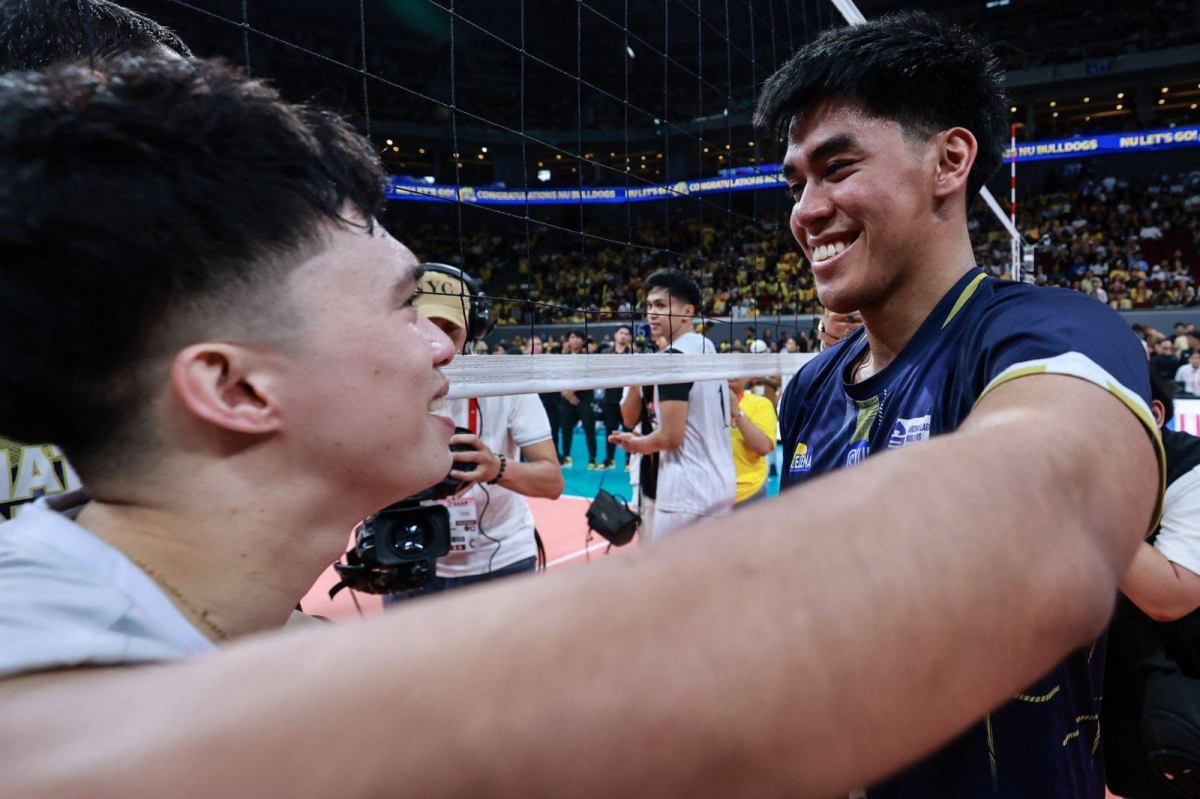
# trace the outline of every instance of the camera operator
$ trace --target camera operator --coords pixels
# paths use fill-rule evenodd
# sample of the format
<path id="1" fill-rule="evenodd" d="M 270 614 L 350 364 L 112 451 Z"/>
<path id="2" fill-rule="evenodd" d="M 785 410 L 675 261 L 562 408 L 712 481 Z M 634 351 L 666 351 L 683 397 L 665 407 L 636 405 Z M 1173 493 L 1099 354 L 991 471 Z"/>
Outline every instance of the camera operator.
<path id="1" fill-rule="evenodd" d="M 409 596 L 430 594 L 536 569 L 539 549 L 532 513 L 524 495 L 555 499 L 561 495 L 565 483 L 557 456 L 546 412 L 536 394 L 450 400 L 446 412 L 458 428 L 471 431 L 454 435 L 450 444 L 470 446 L 471 452 L 455 451 L 454 461 L 476 464 L 470 471 L 451 471 L 450 476 L 466 484 L 455 497 L 441 501 L 449 509 L 452 526 L 450 554 L 438 559 L 436 577 L 427 587 L 411 592 Z M 486 334 L 477 321 L 483 312 L 474 279 L 451 267 L 426 264 L 415 302 L 416 307 L 450 338 L 458 352 L 463 352 L 469 340 Z M 400 595 L 385 598 L 385 602 L 396 603 L 404 597 Z"/>

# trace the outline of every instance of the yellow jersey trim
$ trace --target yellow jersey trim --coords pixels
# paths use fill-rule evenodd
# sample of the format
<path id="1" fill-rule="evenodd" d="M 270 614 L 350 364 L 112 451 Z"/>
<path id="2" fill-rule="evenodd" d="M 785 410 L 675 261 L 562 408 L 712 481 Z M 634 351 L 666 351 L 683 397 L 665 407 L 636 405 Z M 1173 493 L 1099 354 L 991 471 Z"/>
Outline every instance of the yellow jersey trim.
<path id="1" fill-rule="evenodd" d="M 963 290 L 956 301 L 942 325 L 942 329 L 944 329 L 974 294 L 983 280 L 987 277 L 986 273 L 981 273 L 968 284 Z"/>

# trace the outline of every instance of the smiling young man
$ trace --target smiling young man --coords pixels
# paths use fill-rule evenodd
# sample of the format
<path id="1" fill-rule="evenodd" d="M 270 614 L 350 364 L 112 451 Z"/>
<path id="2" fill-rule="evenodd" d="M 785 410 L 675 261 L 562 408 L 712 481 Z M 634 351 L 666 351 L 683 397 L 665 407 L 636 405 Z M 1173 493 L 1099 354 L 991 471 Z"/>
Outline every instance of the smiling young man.
<path id="1" fill-rule="evenodd" d="M 965 33 L 916 12 L 826 32 L 769 80 L 759 102 L 757 122 L 789 136 L 784 171 L 794 198 L 791 229 L 810 261 L 821 303 L 833 313 L 859 313 L 865 328 L 824 351 L 790 382 L 780 408 L 786 458 L 784 486 L 797 486 L 826 473 L 955 432 L 979 414 L 1027 433 L 1068 420 L 1098 437 L 1111 433 L 1090 423 L 1095 409 L 1113 405 L 1129 408 L 1126 427 L 1145 426 L 1144 442 L 1113 450 L 1150 466 L 1158 433 L 1151 418 L 1144 355 L 1127 325 L 1106 306 L 1074 291 L 1043 289 L 991 279 L 976 267 L 967 227 L 966 207 L 1001 161 L 1009 118 L 994 57 Z M 872 798 L 932 796 L 1103 797 L 1104 777 L 1097 722 L 1105 652 L 1103 637 L 1073 654 L 940 751 L 868 792 Z M 1019 452 L 978 451 L 997 473 L 1029 473 L 1029 491 L 1008 485 L 1009 524 L 1038 523 L 1024 513 L 1037 481 L 1029 465 L 1064 457 L 1050 438 L 1029 441 Z M 1029 564 L 1055 557 L 1064 583 L 1082 563 L 1041 547 L 1028 548 Z M 1113 510 L 1129 501 L 1129 485 L 1107 485 L 1091 499 Z M 1063 494 L 1095 490 L 1095 486 L 1069 477 L 1053 487 Z M 1014 584 L 1013 608 L 1045 598 Z M 959 534 L 985 548 L 988 529 L 961 528 Z M 970 503 L 948 485 L 938 502 Z M 933 468 L 923 476 L 936 486 L 946 476 Z"/>
<path id="2" fill-rule="evenodd" d="M 271 90 L 212 65 L 149 60 L 118 66 L 110 77 L 74 68 L 0 79 L 10 110 L 60 106 L 0 131 L 5 257 L 0 308 L 14 329 L 31 329 L 52 318 L 52 331 L 35 338 L 6 336 L 0 346 L 3 434 L 10 439 L 60 441 L 89 489 L 41 500 L 0 529 L 0 677 L 71 667 L 162 660 L 212 650 L 217 643 L 281 626 L 318 576 L 344 550 L 347 531 L 366 514 L 436 482 L 448 471 L 452 422 L 429 411 L 449 385 L 438 369 L 454 356 L 450 341 L 412 306 L 420 270 L 412 254 L 373 220 L 383 198 L 383 174 L 368 147 L 343 122 L 324 112 L 288 106 Z M 68 199 L 82 183 L 92 199 L 77 208 Z"/>

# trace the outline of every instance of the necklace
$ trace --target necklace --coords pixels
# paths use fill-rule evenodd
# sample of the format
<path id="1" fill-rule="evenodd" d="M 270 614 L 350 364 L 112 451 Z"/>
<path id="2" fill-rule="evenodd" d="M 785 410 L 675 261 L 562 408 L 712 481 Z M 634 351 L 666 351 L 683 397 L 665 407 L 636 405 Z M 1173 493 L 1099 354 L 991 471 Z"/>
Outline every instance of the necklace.
<path id="1" fill-rule="evenodd" d="M 870 352 L 869 349 L 864 351 L 859 362 L 855 366 L 852 375 L 852 383 L 856 383 L 860 382 L 859 377 L 862 372 L 867 368 L 870 360 Z"/>
<path id="2" fill-rule="evenodd" d="M 184 596 L 182 592 L 178 589 L 159 572 L 138 559 L 127 555 L 129 559 L 163 587 L 172 597 L 195 617 L 199 619 L 220 641 L 228 640 L 228 634 L 211 619 L 208 611 L 200 609 Z"/>

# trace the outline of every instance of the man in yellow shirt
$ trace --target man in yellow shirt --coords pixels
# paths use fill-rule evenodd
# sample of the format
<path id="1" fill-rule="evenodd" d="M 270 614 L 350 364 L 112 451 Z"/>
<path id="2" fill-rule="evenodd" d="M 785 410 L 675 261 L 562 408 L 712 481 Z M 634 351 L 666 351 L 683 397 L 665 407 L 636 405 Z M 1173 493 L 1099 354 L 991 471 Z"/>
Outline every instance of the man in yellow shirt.
<path id="1" fill-rule="evenodd" d="M 767 493 L 768 464 L 765 457 L 776 447 L 777 417 L 773 403 L 765 397 L 745 390 L 749 381 L 743 377 L 728 380 L 732 401 L 731 428 L 734 460 L 737 478 L 737 491 L 735 504 L 739 505 L 766 497 Z"/>

